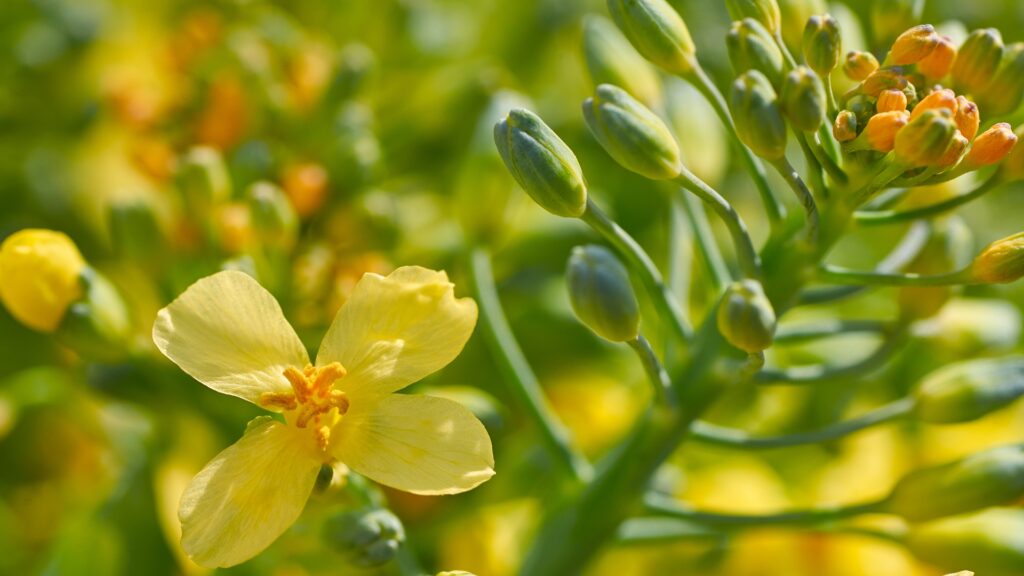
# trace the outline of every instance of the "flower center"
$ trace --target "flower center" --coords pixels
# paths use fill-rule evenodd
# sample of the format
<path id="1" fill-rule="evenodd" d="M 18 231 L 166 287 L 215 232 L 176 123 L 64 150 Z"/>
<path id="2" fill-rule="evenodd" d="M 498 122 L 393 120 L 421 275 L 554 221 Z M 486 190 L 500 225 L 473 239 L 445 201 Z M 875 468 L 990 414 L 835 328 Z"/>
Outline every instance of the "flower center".
<path id="1" fill-rule="evenodd" d="M 349 409 L 349 401 L 344 391 L 332 389 L 334 382 L 346 375 L 346 369 L 338 362 L 334 362 L 318 368 L 308 364 L 302 371 L 290 366 L 282 373 L 292 386 L 292 392 L 274 393 L 270 392 L 264 393 L 259 397 L 259 405 L 268 408 L 279 408 L 286 411 L 286 419 L 299 428 L 306 428 L 312 423 L 317 444 L 321 451 L 326 451 L 329 443 L 331 428 Z"/>

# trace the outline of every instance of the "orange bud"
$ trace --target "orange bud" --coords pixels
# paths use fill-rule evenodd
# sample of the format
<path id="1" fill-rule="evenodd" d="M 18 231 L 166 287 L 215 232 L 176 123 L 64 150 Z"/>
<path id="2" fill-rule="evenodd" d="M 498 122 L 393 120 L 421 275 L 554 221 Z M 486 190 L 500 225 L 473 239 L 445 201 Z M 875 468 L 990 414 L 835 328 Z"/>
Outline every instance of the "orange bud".
<path id="1" fill-rule="evenodd" d="M 1004 122 L 996 124 L 977 137 L 964 160 L 964 166 L 971 170 L 997 163 L 1006 157 L 1013 149 L 1017 142 L 1017 137 L 1009 124 Z"/>
<path id="2" fill-rule="evenodd" d="M 952 116 L 956 114 L 958 107 L 958 103 L 955 95 L 953 91 L 949 89 L 941 89 L 933 92 L 920 101 L 914 108 L 911 114 L 911 120 L 915 119 L 922 114 L 925 110 L 943 108 L 948 109 Z"/>
<path id="3" fill-rule="evenodd" d="M 315 213 L 322 205 L 326 196 L 328 180 L 327 172 L 319 164 L 311 163 L 301 163 L 287 167 L 282 176 L 282 186 L 299 216 L 305 218 Z"/>
<path id="4" fill-rule="evenodd" d="M 868 96 L 877 98 L 884 90 L 902 90 L 908 86 L 908 80 L 903 75 L 896 71 L 889 69 L 879 69 L 872 73 L 864 81 L 860 89 L 862 93 Z"/>
<path id="5" fill-rule="evenodd" d="M 955 166 L 960 160 L 970 143 L 968 139 L 959 132 L 956 132 L 947 149 L 937 163 L 938 167 L 943 169 Z"/>
<path id="6" fill-rule="evenodd" d="M 892 111 L 877 114 L 871 117 L 867 124 L 865 131 L 868 142 L 873 149 L 880 152 L 888 152 L 894 149 L 896 133 L 908 123 L 910 115 L 904 111 Z"/>
<path id="7" fill-rule="evenodd" d="M 863 81 L 867 78 L 879 68 L 879 64 L 874 55 L 869 52 L 855 51 L 850 51 L 846 56 L 843 65 L 843 73 L 850 79 L 856 81 Z"/>
<path id="8" fill-rule="evenodd" d="M 980 126 L 980 113 L 977 105 L 963 96 L 957 96 L 957 109 L 954 116 L 954 120 L 962 134 L 969 140 L 973 140 Z"/>
<path id="9" fill-rule="evenodd" d="M 907 98 L 904 92 L 897 90 L 885 90 L 879 96 L 876 106 L 876 110 L 880 113 L 884 112 L 905 111 L 907 106 Z"/>
<path id="10" fill-rule="evenodd" d="M 925 24 L 910 28 L 899 36 L 893 44 L 888 59 L 889 63 L 899 66 L 917 63 L 929 55 L 938 44 L 940 39 L 932 25 Z"/>
<path id="11" fill-rule="evenodd" d="M 838 142 L 846 142 L 854 140 L 857 136 L 857 129 L 856 131 L 857 121 L 856 116 L 852 111 L 844 110 L 838 114 L 833 127 L 833 134 Z"/>
<path id="12" fill-rule="evenodd" d="M 925 77 L 932 79 L 939 79 L 944 77 L 950 72 L 957 53 L 952 41 L 948 36 L 941 36 L 933 51 L 917 63 L 917 70 L 922 73 Z"/>

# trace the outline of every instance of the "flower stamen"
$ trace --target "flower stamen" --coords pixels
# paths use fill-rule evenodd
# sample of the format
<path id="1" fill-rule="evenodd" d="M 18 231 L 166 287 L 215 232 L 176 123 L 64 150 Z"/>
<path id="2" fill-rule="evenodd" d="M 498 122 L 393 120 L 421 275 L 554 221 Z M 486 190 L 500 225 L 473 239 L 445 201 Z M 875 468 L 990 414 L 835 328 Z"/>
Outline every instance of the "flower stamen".
<path id="1" fill-rule="evenodd" d="M 332 389 L 334 382 L 347 374 L 341 363 L 333 362 L 324 366 L 318 367 L 307 365 L 301 370 L 294 367 L 288 367 L 282 372 L 292 388 L 292 392 L 266 392 L 259 397 L 259 405 L 268 408 L 278 408 L 290 413 L 294 412 L 294 425 L 299 428 L 305 428 L 312 424 L 317 427 L 313 434 L 320 450 L 326 450 L 330 437 L 332 420 L 321 426 L 322 417 L 336 411 L 336 417 L 342 416 L 348 411 L 350 404 L 344 391 Z"/>

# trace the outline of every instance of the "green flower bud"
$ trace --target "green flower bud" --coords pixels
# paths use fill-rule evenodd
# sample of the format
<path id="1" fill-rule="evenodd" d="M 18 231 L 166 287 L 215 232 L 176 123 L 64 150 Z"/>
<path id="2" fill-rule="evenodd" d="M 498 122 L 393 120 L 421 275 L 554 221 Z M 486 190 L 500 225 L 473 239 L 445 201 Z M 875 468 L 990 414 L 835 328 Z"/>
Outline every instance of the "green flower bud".
<path id="1" fill-rule="evenodd" d="M 809 68 L 801 66 L 788 73 L 783 83 L 780 100 L 782 111 L 795 129 L 805 132 L 815 132 L 825 120 L 827 107 L 825 89 L 821 79 Z"/>
<path id="2" fill-rule="evenodd" d="M 826 13 L 829 9 L 824 0 L 778 0 L 781 17 L 781 35 L 788 49 L 795 54 L 801 51 L 802 36 L 807 22 L 813 15 Z"/>
<path id="3" fill-rule="evenodd" d="M 735 21 L 749 18 L 755 20 L 772 34 L 778 34 L 780 30 L 781 20 L 780 8 L 776 0 L 726 0 L 726 6 L 730 16 Z"/>
<path id="4" fill-rule="evenodd" d="M 86 358 L 106 362 L 115 362 L 127 355 L 130 326 L 128 309 L 116 288 L 101 274 L 87 266 L 81 273 L 81 282 L 83 286 L 83 297 L 70 305 L 55 333 L 56 338 L 62 343 Z"/>
<path id="5" fill-rule="evenodd" d="M 784 64 L 783 56 L 770 32 L 755 20 L 748 18 L 732 23 L 732 27 L 726 38 L 726 42 L 731 63 L 736 73 L 742 73 L 749 70 L 757 70 L 765 74 L 774 86 L 778 86 L 781 81 Z"/>
<path id="6" fill-rule="evenodd" d="M 1011 283 L 1024 276 L 1024 231 L 996 241 L 986 246 L 974 260 L 971 266 L 971 274 L 974 280 L 983 283 Z"/>
<path id="7" fill-rule="evenodd" d="M 931 423 L 954 423 L 972 421 L 1009 404 L 1024 395 L 1024 357 L 1011 357 L 996 359 L 980 359 L 948 365 L 926 376 L 915 393 L 915 414 L 918 419 Z"/>
<path id="8" fill-rule="evenodd" d="M 955 298 L 946 305 L 933 322 L 924 325 L 928 330 L 926 334 L 939 346 L 943 353 L 959 357 L 966 357 L 979 354 L 1011 349 L 1018 343 L 1022 330 L 1022 320 L 1020 311 L 1010 302 L 995 299 Z"/>
<path id="9" fill-rule="evenodd" d="M 786 126 L 773 89 L 769 81 L 761 72 L 752 70 L 744 73 L 738 77 L 731 87 L 730 107 L 740 139 L 757 155 L 769 160 L 780 160 L 785 154 L 787 135 Z"/>
<path id="10" fill-rule="evenodd" d="M 247 193 L 252 221 L 252 228 L 258 240 L 263 246 L 286 251 L 293 248 L 297 239 L 298 227 L 298 218 L 293 206 L 283 191 L 275 185 L 267 182 L 257 182 L 250 186 Z"/>
<path id="11" fill-rule="evenodd" d="M 887 501 L 887 510 L 912 522 L 916 522 L 960 514 L 1015 501 L 1024 495 L 1024 445 L 1010 445 L 995 448 L 976 453 L 954 462 L 915 470 L 902 478 L 893 489 Z"/>
<path id="12" fill-rule="evenodd" d="M 807 66 L 823 77 L 831 73 L 839 64 L 842 52 L 842 46 L 841 33 L 838 22 L 829 15 L 813 16 L 808 20 L 804 30 L 802 47 Z"/>
<path id="13" fill-rule="evenodd" d="M 329 518 L 324 524 L 322 536 L 327 545 L 347 557 L 349 561 L 358 566 L 366 568 L 380 566 L 395 558 L 405 539 L 404 529 L 400 520 L 391 512 L 385 509 L 366 509 L 340 513 Z"/>
<path id="14" fill-rule="evenodd" d="M 691 72 L 696 64 L 695 54 L 696 49 L 685 23 L 672 6 L 665 0 L 608 0 L 608 9 L 617 25 L 641 55 L 658 66 L 671 73 L 684 74 Z"/>
<path id="15" fill-rule="evenodd" d="M 586 210 L 587 192 L 580 165 L 572 151 L 539 117 L 524 109 L 515 109 L 494 126 L 494 137 L 497 149 L 509 171 L 519 184 L 541 207 L 555 215 L 566 217 L 578 217 Z"/>
<path id="16" fill-rule="evenodd" d="M 665 180 L 675 178 L 680 172 L 682 164 L 678 145 L 670 131 L 661 119 L 622 89 L 612 85 L 605 84 L 598 86 L 594 96 L 583 103 L 583 113 L 590 131 L 609 155 L 625 168 L 654 180 Z"/>
<path id="17" fill-rule="evenodd" d="M 662 100 L 662 89 L 661 82 L 656 72 L 646 60 L 641 57 L 613 23 L 602 17 L 589 15 L 584 23 L 583 43 L 587 66 L 594 86 L 602 84 L 610 84 L 620 86 L 650 107 L 660 107 Z"/>
<path id="18" fill-rule="evenodd" d="M 599 336 L 613 342 L 625 342 L 635 340 L 639 333 L 639 308 L 627 271 L 611 251 L 599 245 L 575 247 L 569 260 L 567 270 L 567 281 L 571 305 L 578 318 Z"/>
<path id="19" fill-rule="evenodd" d="M 952 68 L 952 76 L 954 89 L 958 93 L 981 95 L 994 77 L 1003 58 L 1004 46 L 1000 32 L 993 28 L 975 30 L 970 34 L 958 52 Z"/>
<path id="20" fill-rule="evenodd" d="M 1009 114 L 1015 111 L 1019 106 L 1024 95 L 1024 43 L 1015 43 L 1007 47 L 1002 61 L 990 84 L 980 93 L 976 95 L 981 112 L 989 118 Z"/>
<path id="21" fill-rule="evenodd" d="M 745 279 L 734 283 L 726 289 L 717 312 L 717 325 L 720 332 L 729 343 L 739 349 L 752 354 L 760 352 L 770 347 L 773 341 L 776 325 L 776 316 L 771 303 L 766 296 L 760 283 L 752 279 Z"/>
<path id="22" fill-rule="evenodd" d="M 897 160 L 911 167 L 933 166 L 938 164 L 943 158 L 956 133 L 957 128 L 948 109 L 942 108 L 933 108 L 926 110 L 908 123 L 896 133 L 894 150 Z"/>
<path id="23" fill-rule="evenodd" d="M 152 258 L 161 251 L 164 242 L 159 224 L 150 204 L 140 200 L 115 202 L 111 204 L 108 213 L 108 222 L 112 244 L 120 256 L 140 260 Z"/>
<path id="24" fill-rule="evenodd" d="M 218 150 L 207 147 L 198 147 L 190 149 L 182 159 L 177 176 L 177 181 L 188 212 L 206 214 L 210 208 L 227 200 L 231 193 L 231 180 L 226 166 Z"/>
<path id="25" fill-rule="evenodd" d="M 1017 508 L 995 508 L 975 514 L 944 519 L 912 527 L 906 539 L 906 545 L 913 555 L 927 563 L 948 570 L 968 566 L 980 576 L 1009 576 L 1018 575 L 1024 563 L 1024 510 Z"/>

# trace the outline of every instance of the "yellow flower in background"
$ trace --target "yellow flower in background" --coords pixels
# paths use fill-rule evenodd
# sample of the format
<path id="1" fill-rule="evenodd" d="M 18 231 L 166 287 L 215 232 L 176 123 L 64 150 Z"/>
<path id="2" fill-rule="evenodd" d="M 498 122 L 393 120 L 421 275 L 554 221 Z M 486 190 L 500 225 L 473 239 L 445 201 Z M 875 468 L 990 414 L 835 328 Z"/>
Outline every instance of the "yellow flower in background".
<path id="1" fill-rule="evenodd" d="M 52 332 L 57 329 L 69 305 L 83 296 L 83 288 L 79 276 L 87 265 L 73 241 L 64 233 L 42 229 L 24 229 L 9 236 L 0 246 L 0 299 L 13 316 L 28 327 L 44 332 Z"/>
<path id="2" fill-rule="evenodd" d="M 483 426 L 471 412 L 456 402 L 429 396 L 392 394 L 449 364 L 460 352 L 471 334 L 478 315 L 472 299 L 457 299 L 445 273 L 405 266 L 385 277 L 366 273 L 335 318 L 320 347 L 315 364 L 310 364 L 308 354 L 273 297 L 252 278 L 238 271 L 221 272 L 198 281 L 159 313 L 152 334 L 157 347 L 188 374 L 216 391 L 241 398 L 284 416 L 285 424 L 268 416 L 252 420 L 240 440 L 213 459 L 193 480 L 181 498 L 182 547 L 199 565 L 231 566 L 251 558 L 267 547 L 297 519 L 313 488 L 320 466 L 340 461 L 353 470 L 381 484 L 412 493 L 434 495 L 459 493 L 476 487 L 494 474 L 491 442 Z"/>

